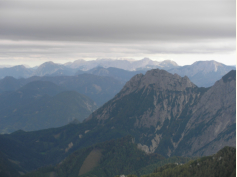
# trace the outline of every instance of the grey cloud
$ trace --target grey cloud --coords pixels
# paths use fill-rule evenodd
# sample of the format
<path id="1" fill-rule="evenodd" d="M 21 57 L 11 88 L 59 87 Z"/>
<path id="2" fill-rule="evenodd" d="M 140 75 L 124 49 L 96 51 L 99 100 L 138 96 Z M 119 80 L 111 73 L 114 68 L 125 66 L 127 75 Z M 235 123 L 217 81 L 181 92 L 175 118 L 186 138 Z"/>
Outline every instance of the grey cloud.
<path id="1" fill-rule="evenodd" d="M 210 0 L 204 1 L 200 0 L 188 1 L 109 1 L 53 1 L 10 1 L 3 3 L 5 1 L 0 1 L 2 5 L 0 11 L 0 39 L 23 40 L 35 40 L 74 41 L 107 42 L 123 42 L 146 41 L 184 41 L 197 40 L 209 38 L 211 39 L 220 38 L 235 38 L 235 1 L 231 0 L 214 1 Z"/>
<path id="2" fill-rule="evenodd" d="M 136 54 L 141 54 L 139 55 L 144 56 L 147 54 L 182 54 L 186 53 L 187 54 L 212 53 L 231 52 L 235 50 L 235 40 L 224 40 L 218 41 L 206 40 L 206 41 L 179 43 L 181 42 L 157 42 L 153 43 L 145 42 L 147 43 L 140 42 L 125 44 L 127 43 L 101 43 L 91 42 L 87 43 L 81 42 L 74 42 L 60 43 L 44 42 L 38 43 L 40 42 L 15 42 L 13 41 L 6 45 L 4 42 L 0 43 L 0 57 L 7 56 L 25 56 L 34 54 L 44 56 L 46 57 L 51 55 L 64 56 L 69 55 L 74 56 L 78 56 L 86 54 L 91 57 L 98 57 L 102 54 L 104 56 L 113 54 L 115 55 L 124 56 Z"/>

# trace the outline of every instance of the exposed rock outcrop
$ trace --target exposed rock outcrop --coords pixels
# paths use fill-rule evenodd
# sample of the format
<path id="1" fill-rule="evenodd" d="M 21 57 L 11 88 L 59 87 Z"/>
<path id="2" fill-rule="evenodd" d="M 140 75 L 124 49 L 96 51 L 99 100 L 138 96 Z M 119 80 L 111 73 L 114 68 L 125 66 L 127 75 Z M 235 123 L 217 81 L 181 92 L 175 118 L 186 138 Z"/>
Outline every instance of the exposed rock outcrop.
<path id="1" fill-rule="evenodd" d="M 102 107 L 93 113 L 87 120 L 98 120 L 98 124 L 103 124 L 104 127 L 107 124 L 115 129 L 120 126 L 122 130 L 135 136 L 140 149 L 142 149 L 147 153 L 157 152 L 167 156 L 174 155 L 182 155 L 186 156 L 199 155 L 209 155 L 215 153 L 226 145 L 231 146 L 235 146 L 235 131 L 236 104 L 235 100 L 236 96 L 236 87 L 235 70 L 229 73 L 220 80 L 211 88 L 199 88 L 195 85 L 186 77 L 181 77 L 176 74 L 171 74 L 163 70 L 156 69 L 148 71 L 145 75 L 141 74 L 134 76 L 114 98 L 108 102 Z"/>

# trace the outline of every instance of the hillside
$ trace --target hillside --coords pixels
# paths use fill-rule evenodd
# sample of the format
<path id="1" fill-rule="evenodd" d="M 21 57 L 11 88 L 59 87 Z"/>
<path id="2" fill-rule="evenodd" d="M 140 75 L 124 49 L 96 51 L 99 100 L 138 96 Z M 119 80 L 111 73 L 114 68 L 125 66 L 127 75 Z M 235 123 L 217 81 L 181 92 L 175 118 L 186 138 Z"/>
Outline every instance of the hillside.
<path id="1" fill-rule="evenodd" d="M 144 177 L 158 177 L 181 176 L 179 177 L 190 176 L 201 177 L 205 176 L 226 177 L 235 177 L 236 175 L 236 149 L 231 147 L 225 147 L 219 151 L 215 154 L 211 156 L 204 157 L 197 160 L 191 161 L 185 164 L 168 164 L 164 166 L 158 168 L 154 170 L 154 172 L 148 175 L 141 176 Z"/>
<path id="2" fill-rule="evenodd" d="M 114 176 L 120 174 L 128 174 L 133 171 L 137 171 L 149 164 L 163 163 L 161 162 L 167 163 L 167 159 L 157 154 L 147 154 L 137 148 L 137 145 L 133 142 L 133 138 L 127 135 L 126 137 L 97 144 L 90 147 L 78 150 L 69 156 L 60 163 L 54 167 L 43 168 L 34 172 L 30 173 L 24 176 L 35 177 L 39 177 L 37 176 L 45 177 L 50 174 L 54 174 L 55 176 L 62 177 L 69 176 L 74 177 L 78 176 L 78 175 L 82 177 L 87 176 L 102 176 L 107 177 Z M 190 158 L 177 158 L 169 161 L 181 163 L 187 162 Z"/>
<path id="3" fill-rule="evenodd" d="M 86 121 L 95 121 L 99 125 L 106 127 L 113 127 L 114 129 L 129 133 L 136 137 L 136 141 L 140 143 L 140 147 L 147 152 L 158 152 L 169 157 L 173 154 L 178 155 L 209 155 L 222 148 L 226 145 L 235 146 L 235 105 L 235 85 L 236 81 L 232 78 L 225 83 L 222 79 L 209 89 L 199 88 L 194 85 L 187 77 L 181 77 L 177 75 L 173 75 L 163 70 L 156 69 L 149 71 L 144 75 L 140 74 L 133 77 L 116 96 L 102 107 L 93 113 Z M 213 149 L 211 145 L 214 142 L 219 145 Z M 225 121 L 222 120 L 224 115 Z"/>

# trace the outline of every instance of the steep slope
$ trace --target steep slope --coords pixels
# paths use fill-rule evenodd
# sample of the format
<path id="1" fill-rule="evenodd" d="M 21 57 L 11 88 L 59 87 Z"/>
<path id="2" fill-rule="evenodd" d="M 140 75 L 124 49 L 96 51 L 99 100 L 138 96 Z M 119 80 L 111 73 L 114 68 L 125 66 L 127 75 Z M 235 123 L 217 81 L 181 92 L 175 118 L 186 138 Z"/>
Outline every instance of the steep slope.
<path id="1" fill-rule="evenodd" d="M 116 96 L 102 107 L 93 113 L 90 117 L 85 120 L 90 121 L 96 121 L 98 125 L 102 125 L 108 127 L 112 127 L 131 134 L 136 138 L 136 142 L 140 142 L 140 148 L 149 153 L 156 152 L 169 156 L 173 154 L 178 155 L 195 155 L 196 151 L 201 151 L 202 148 L 206 148 L 200 155 L 210 155 L 226 145 L 235 146 L 235 117 L 236 113 L 235 108 L 235 79 L 226 79 L 225 83 L 223 79 L 218 82 L 210 89 L 199 88 L 192 84 L 188 78 L 170 74 L 166 71 L 157 69 L 149 71 L 144 75 L 140 74 L 133 77 Z M 210 143 L 214 140 L 220 144 L 210 152 L 211 147 Z M 209 133 L 206 137 L 204 133 Z M 214 129 L 214 133 L 210 133 Z M 222 134 L 227 135 L 222 137 Z M 205 119 L 201 119 L 205 116 Z M 223 121 L 224 116 L 225 120 Z"/>
<path id="2" fill-rule="evenodd" d="M 235 70 L 235 67 L 231 66 L 227 66 L 223 64 L 212 60 L 213 61 L 198 61 L 190 65 L 182 66 L 184 67 L 175 68 L 168 70 L 167 71 L 174 74 L 175 73 L 181 76 L 188 76 L 191 81 L 195 84 L 200 87 L 209 87 L 213 85 L 216 81 L 220 79 L 231 70 Z"/>
<path id="3" fill-rule="evenodd" d="M 236 71 L 232 70 L 227 74 L 220 80 L 215 83 L 213 87 L 212 87 L 205 93 L 197 104 L 192 110 L 192 116 L 189 121 L 184 131 L 186 135 L 195 132 L 199 132 L 199 136 L 190 138 L 184 136 L 185 141 L 186 141 L 185 145 L 186 147 L 191 145 L 192 149 L 185 148 L 186 150 L 185 154 L 192 154 L 200 156 L 212 154 L 216 153 L 220 149 L 224 146 L 231 146 L 235 145 L 236 141 L 235 137 L 236 129 Z"/>
<path id="4" fill-rule="evenodd" d="M 50 82 L 46 81 L 35 81 L 27 84 L 15 92 L 0 95 L 0 122 L 1 120 L 0 131 L 2 133 L 7 133 L 15 131 L 19 129 L 29 131 L 42 129 L 62 126 L 69 123 L 75 119 L 79 121 L 83 121 L 87 116 L 97 108 L 96 104 L 92 100 L 85 96 L 74 91 L 61 92 L 64 90 L 62 88 Z"/>

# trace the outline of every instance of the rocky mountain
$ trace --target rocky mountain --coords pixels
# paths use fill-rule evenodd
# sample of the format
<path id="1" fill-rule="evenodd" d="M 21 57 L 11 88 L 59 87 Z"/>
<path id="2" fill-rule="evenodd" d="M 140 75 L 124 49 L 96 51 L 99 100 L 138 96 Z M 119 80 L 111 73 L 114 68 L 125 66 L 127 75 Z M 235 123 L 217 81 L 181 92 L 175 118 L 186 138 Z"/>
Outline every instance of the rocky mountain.
<path id="1" fill-rule="evenodd" d="M 198 61 L 194 63 L 191 65 L 187 65 L 182 67 L 169 69 L 168 72 L 175 74 L 173 73 L 175 73 L 183 77 L 183 76 L 187 76 L 193 83 L 200 87 L 209 87 L 213 85 L 216 81 L 220 79 L 231 70 L 235 70 L 237 69 L 233 66 L 227 66 L 223 64 L 212 60 L 213 61 Z"/>
<path id="2" fill-rule="evenodd" d="M 136 140 L 140 143 L 139 147 L 148 153 L 158 152 L 163 155 L 167 156 L 176 155 L 190 156 L 197 155 L 209 155 L 224 147 L 226 145 L 235 146 L 235 131 L 236 102 L 235 71 L 230 72 L 212 87 L 208 89 L 203 88 L 199 88 L 192 83 L 187 77 L 181 77 L 176 74 L 173 75 L 163 70 L 156 69 L 147 72 L 146 75 L 140 74 L 133 77 L 116 96 L 102 107 L 89 116 L 85 121 L 96 121 L 98 125 L 106 126 L 129 133 L 137 138 Z M 214 148 L 217 143 L 219 145 Z"/>
<path id="3" fill-rule="evenodd" d="M 1 133 L 9 133 L 21 129 L 27 131 L 37 130 L 42 129 L 55 127 L 59 127 L 67 124 L 75 120 L 82 121 L 91 113 L 97 108 L 96 103 L 84 95 L 78 93 L 74 91 L 70 91 L 64 92 L 64 89 L 50 82 L 46 81 L 35 81 L 27 84 L 14 92 L 10 92 L 4 93 L 0 95 L 0 123 L 1 121 L 0 130 Z"/>

